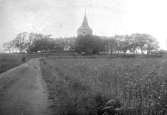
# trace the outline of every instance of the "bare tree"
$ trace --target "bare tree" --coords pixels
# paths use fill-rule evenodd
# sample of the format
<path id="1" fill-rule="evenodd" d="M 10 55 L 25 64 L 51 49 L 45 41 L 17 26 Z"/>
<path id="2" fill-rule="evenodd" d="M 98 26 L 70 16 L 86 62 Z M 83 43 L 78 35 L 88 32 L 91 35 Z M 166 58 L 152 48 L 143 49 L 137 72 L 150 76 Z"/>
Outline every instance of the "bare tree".
<path id="1" fill-rule="evenodd" d="M 27 32 L 25 32 L 17 34 L 16 38 L 13 40 L 14 47 L 18 49 L 20 53 L 21 52 L 25 52 L 26 51 L 28 42 L 26 38 L 27 38 L 28 34 Z"/>

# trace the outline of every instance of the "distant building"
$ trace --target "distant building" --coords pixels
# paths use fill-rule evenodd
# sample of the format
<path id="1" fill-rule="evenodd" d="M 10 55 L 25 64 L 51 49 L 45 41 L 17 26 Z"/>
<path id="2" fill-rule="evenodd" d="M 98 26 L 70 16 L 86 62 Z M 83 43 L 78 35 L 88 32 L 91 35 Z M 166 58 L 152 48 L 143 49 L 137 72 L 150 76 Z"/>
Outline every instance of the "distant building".
<path id="1" fill-rule="evenodd" d="M 91 28 L 89 27 L 87 19 L 86 14 L 85 14 L 82 24 L 78 29 L 77 31 L 77 35 L 80 36 L 92 35 L 92 33 L 93 33 Z"/>

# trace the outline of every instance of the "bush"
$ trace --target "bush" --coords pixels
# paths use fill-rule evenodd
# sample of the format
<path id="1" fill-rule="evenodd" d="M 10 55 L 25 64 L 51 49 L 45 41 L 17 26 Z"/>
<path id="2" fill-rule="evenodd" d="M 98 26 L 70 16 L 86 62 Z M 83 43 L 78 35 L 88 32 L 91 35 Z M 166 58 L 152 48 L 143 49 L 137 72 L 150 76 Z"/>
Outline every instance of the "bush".
<path id="1" fill-rule="evenodd" d="M 77 40 L 76 38 L 75 46 L 75 50 L 77 53 L 89 55 L 92 54 L 99 54 L 100 51 L 104 50 L 103 39 L 102 41 L 99 37 L 95 36 L 88 35 L 86 36 L 78 36 Z"/>

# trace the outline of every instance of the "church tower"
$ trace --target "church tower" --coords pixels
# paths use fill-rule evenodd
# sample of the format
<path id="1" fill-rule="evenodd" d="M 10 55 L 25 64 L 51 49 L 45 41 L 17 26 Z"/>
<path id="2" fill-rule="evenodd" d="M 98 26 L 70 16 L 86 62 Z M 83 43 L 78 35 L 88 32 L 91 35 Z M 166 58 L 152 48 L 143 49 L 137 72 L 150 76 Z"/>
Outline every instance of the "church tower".
<path id="1" fill-rule="evenodd" d="M 82 24 L 78 29 L 77 31 L 77 35 L 80 36 L 92 35 L 92 33 L 93 33 L 91 28 L 89 27 L 86 15 L 86 14 L 85 12 L 84 18 Z"/>

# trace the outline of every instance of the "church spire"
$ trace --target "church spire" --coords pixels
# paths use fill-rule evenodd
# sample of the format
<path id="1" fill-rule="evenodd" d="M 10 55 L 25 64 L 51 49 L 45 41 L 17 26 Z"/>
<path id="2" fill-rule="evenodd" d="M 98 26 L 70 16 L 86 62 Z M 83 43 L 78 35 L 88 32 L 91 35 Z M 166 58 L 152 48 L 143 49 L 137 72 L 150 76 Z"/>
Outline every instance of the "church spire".
<path id="1" fill-rule="evenodd" d="M 89 27 L 87 18 L 86 14 L 86 10 L 85 13 L 84 18 L 82 24 L 79 28 L 78 27 L 77 34 L 79 36 L 92 35 L 92 29 Z"/>
<path id="2" fill-rule="evenodd" d="M 88 26 L 88 23 L 86 15 L 86 11 L 85 10 L 84 20 L 83 18 L 82 26 Z"/>

